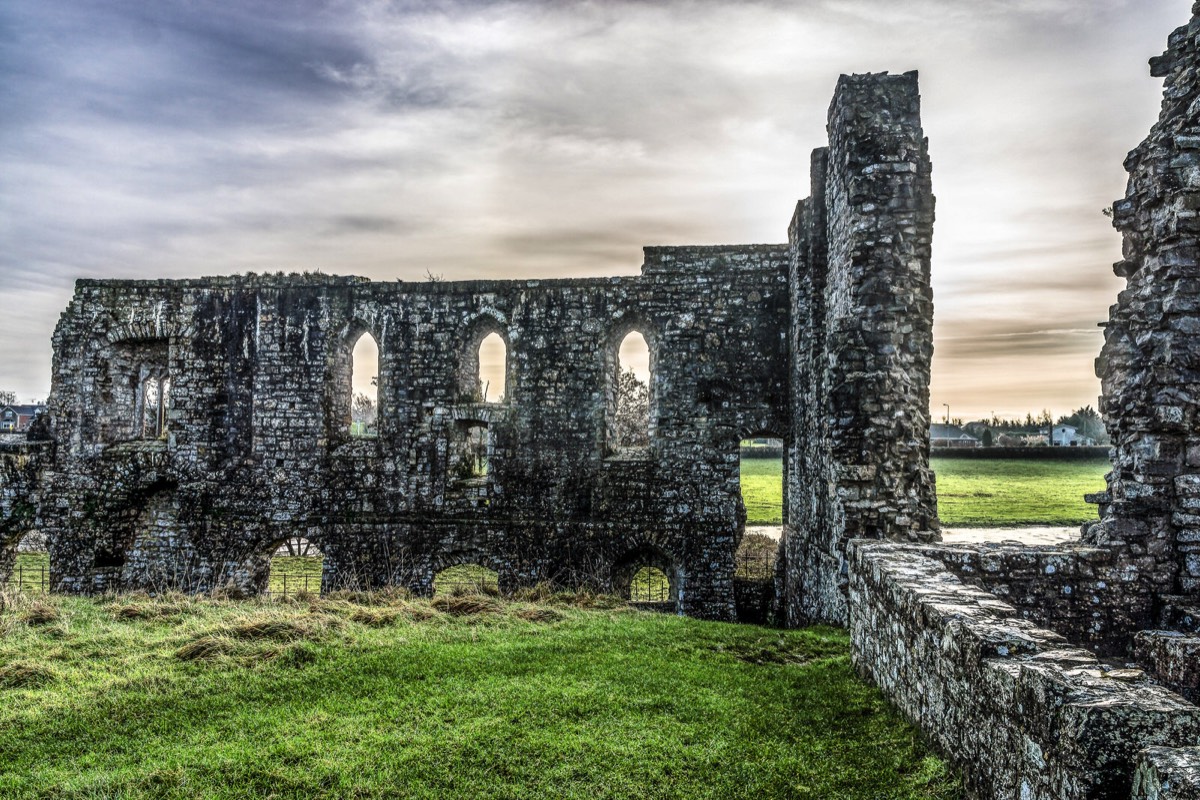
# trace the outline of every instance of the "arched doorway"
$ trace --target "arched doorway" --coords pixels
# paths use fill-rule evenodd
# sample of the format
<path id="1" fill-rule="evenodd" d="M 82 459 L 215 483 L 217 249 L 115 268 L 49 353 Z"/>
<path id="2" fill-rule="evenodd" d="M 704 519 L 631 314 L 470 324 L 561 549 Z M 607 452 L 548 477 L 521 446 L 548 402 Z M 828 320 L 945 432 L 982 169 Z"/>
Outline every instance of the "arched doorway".
<path id="1" fill-rule="evenodd" d="M 675 607 L 678 602 L 681 582 L 679 572 L 671 558 L 657 548 L 646 546 L 631 551 L 615 565 L 612 574 L 612 591 L 635 604 L 662 608 Z"/>
<path id="2" fill-rule="evenodd" d="M 27 593 L 42 593 L 50 591 L 50 562 L 46 536 L 39 531 L 29 531 L 16 538 L 10 546 L 11 550 L 7 555 L 12 564 L 11 570 L 5 578 L 3 586 L 6 590 Z"/>

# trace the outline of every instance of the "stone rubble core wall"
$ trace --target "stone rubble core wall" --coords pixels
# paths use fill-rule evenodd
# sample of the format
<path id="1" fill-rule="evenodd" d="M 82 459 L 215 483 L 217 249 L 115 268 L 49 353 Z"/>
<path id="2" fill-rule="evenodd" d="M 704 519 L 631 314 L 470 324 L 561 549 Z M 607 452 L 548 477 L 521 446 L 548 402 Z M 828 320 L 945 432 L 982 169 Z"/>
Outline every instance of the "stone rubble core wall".
<path id="1" fill-rule="evenodd" d="M 1179 748 L 1149 747 L 1140 753 L 1134 780 L 1132 800 L 1200 800 L 1200 747 Z"/>
<path id="2" fill-rule="evenodd" d="M 920 124 L 920 100 L 915 73 L 891 76 L 842 76 L 829 111 L 829 148 L 814 152 L 811 165 L 811 197 L 799 204 L 789 229 L 789 269 L 793 286 L 791 329 L 793 414 L 791 420 L 788 462 L 802 466 L 789 472 L 785 486 L 785 523 L 777 584 L 783 618 L 790 626 L 816 621 L 846 623 L 847 541 L 857 537 L 906 541 L 939 541 L 933 473 L 929 469 L 929 381 L 932 350 L 932 296 L 929 279 L 934 202 L 928 147 Z"/>
<path id="3" fill-rule="evenodd" d="M 470 561 L 497 571 L 503 590 L 544 581 L 619 592 L 640 563 L 664 569 L 679 612 L 718 620 L 735 617 L 734 555 L 746 522 L 738 484 L 739 440 L 760 434 L 785 440 L 787 563 L 778 580 L 785 617 L 845 619 L 844 543 L 853 535 L 924 541 L 938 537 L 932 474 L 928 467 L 928 387 L 932 316 L 928 261 L 934 208 L 915 74 L 843 76 L 830 108 L 829 146 L 814 153 L 813 197 L 800 203 L 787 245 L 646 248 L 641 276 L 590 279 L 392 283 L 323 275 L 259 276 L 147 281 L 81 280 L 56 329 L 50 411 L 55 448 L 42 473 L 40 521 L 49 538 L 52 586 L 58 591 L 265 589 L 270 555 L 284 538 L 302 535 L 324 552 L 322 587 L 402 585 L 428 593 L 436 571 Z M 619 342 L 636 329 L 651 346 L 650 447 L 643 451 L 614 450 L 610 438 Z M 372 439 L 349 436 L 351 348 L 364 331 L 380 348 L 378 432 Z M 499 403 L 481 403 L 475 382 L 479 341 L 495 331 L 507 342 L 506 397 Z M 473 426 L 487 427 L 487 476 L 456 470 Z M 746 600 L 760 616 L 767 599 L 756 593 Z M 167 413 L 155 412 L 154 396 L 166 397 Z"/>
<path id="4" fill-rule="evenodd" d="M 855 668 L 874 683 L 961 769 L 971 796 L 1033 800 L 1130 798 L 1140 751 L 1149 746 L 1188 746 L 1200 741 L 1200 709 L 1149 681 L 1140 670 L 1113 669 L 1098 661 L 1093 653 L 1068 645 L 1066 639 L 1023 618 L 1013 606 L 959 579 L 920 547 L 857 540 L 850 545 L 849 624 Z"/>
<path id="5" fill-rule="evenodd" d="M 1113 269 L 1127 280 L 1105 328 L 1105 343 L 1095 366 L 1103 388 L 1101 411 L 1114 444 L 1107 491 L 1093 498 L 1100 504 L 1101 520 L 1086 531 L 1085 542 L 1117 548 L 1150 579 L 1155 593 L 1195 594 L 1200 588 L 1200 215 L 1200 4 L 1194 5 L 1192 21 L 1171 34 L 1165 54 L 1150 61 L 1152 75 L 1166 78 L 1161 115 L 1148 136 L 1124 161 L 1129 178 L 1126 196 L 1113 205 L 1113 224 L 1123 236 L 1123 258 Z"/>

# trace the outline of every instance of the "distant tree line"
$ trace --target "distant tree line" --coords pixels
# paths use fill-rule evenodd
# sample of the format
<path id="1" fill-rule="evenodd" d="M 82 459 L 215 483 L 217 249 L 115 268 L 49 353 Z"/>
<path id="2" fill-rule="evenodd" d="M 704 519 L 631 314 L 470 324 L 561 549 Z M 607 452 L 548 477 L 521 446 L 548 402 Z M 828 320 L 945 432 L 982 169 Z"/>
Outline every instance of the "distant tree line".
<path id="1" fill-rule="evenodd" d="M 1023 419 L 1018 417 L 1009 419 L 994 415 L 990 418 L 965 423 L 961 418 L 951 418 L 951 423 L 980 438 L 985 446 L 1022 446 L 1030 443 L 1029 437 L 1045 437 L 1045 432 L 1054 426 L 1067 425 L 1074 427 L 1079 435 L 1094 440 L 1097 445 L 1109 444 L 1110 440 L 1099 413 L 1088 404 L 1068 414 L 1060 416 L 1056 420 L 1049 409 L 1043 409 L 1039 414 L 1027 413 Z"/>

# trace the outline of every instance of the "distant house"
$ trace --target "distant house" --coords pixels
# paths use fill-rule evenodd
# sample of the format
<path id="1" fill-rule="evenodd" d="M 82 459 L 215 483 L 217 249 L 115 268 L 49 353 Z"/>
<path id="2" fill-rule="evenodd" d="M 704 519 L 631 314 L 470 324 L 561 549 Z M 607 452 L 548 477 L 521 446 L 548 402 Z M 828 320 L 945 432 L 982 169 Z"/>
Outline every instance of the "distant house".
<path id="1" fill-rule="evenodd" d="M 981 441 L 957 426 L 940 424 L 930 424 L 930 442 L 932 448 L 975 448 L 983 446 Z"/>
<path id="2" fill-rule="evenodd" d="M 17 405 L 10 405 L 0 406 L 0 432 L 11 433 L 18 433 L 27 431 L 29 427 L 37 416 L 45 412 L 47 407 L 43 404 L 37 404 Z"/>
<path id="3" fill-rule="evenodd" d="M 1083 435 L 1079 433 L 1077 428 L 1073 426 L 1065 424 L 1059 424 L 1052 428 L 1052 434 L 1050 442 L 1053 446 L 1090 446 L 1095 444 L 1094 439 Z M 1046 435 L 1045 428 L 1041 434 Z"/>

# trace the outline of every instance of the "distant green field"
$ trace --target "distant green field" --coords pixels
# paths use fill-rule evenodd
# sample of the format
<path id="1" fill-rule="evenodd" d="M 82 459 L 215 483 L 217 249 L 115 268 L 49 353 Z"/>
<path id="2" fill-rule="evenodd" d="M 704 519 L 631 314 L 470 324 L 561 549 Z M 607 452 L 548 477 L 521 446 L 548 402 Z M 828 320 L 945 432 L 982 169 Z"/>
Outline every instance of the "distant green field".
<path id="1" fill-rule="evenodd" d="M 303 592 L 320 593 L 323 556 L 276 556 L 272 558 L 269 580 L 269 590 L 274 595 L 293 595 Z"/>
<path id="2" fill-rule="evenodd" d="M 937 476 L 939 516 L 943 525 L 950 527 L 1012 527 L 1032 525 L 1077 525 L 1097 517 L 1096 507 L 1083 502 L 1083 494 L 1105 490 L 1104 476 L 1110 467 L 1108 460 L 1060 461 L 990 459 L 951 459 L 933 458 L 931 464 Z"/>
<path id="3" fill-rule="evenodd" d="M 49 569 L 49 556 L 47 552 L 18 554 L 7 588 L 27 592 L 44 592 L 48 583 Z"/>
<path id="4" fill-rule="evenodd" d="M 497 573 L 477 564 L 460 564 L 443 570 L 434 577 L 434 596 L 442 596 L 469 593 L 496 594 L 499 590 Z"/>
<path id="5" fill-rule="evenodd" d="M 955 459 L 933 458 L 930 463 L 937 476 L 939 516 L 943 525 L 950 527 L 1013 527 L 1039 525 L 1077 525 L 1096 517 L 1096 508 L 1083 502 L 1083 494 L 1105 490 L 1104 476 L 1109 468 L 1108 460 L 1056 461 L 994 459 Z M 747 508 L 748 524 L 779 524 L 781 520 L 782 496 L 782 463 L 776 459 L 744 459 L 741 468 L 743 499 Z"/>
<path id="6" fill-rule="evenodd" d="M 782 460 L 775 458 L 746 458 L 741 461 L 741 486 L 743 501 L 747 508 L 747 525 L 782 525 Z"/>

